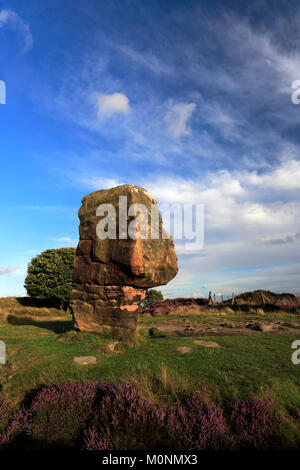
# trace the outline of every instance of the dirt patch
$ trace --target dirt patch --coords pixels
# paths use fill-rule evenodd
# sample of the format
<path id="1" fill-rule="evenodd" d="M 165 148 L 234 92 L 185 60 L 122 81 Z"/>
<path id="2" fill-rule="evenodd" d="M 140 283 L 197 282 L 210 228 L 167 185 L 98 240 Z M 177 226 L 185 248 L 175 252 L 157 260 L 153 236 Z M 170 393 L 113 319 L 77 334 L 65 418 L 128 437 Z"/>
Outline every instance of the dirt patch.
<path id="1" fill-rule="evenodd" d="M 200 340 L 196 340 L 192 342 L 194 342 L 194 344 L 200 345 L 206 347 L 216 348 L 220 348 L 221 347 L 218 343 L 211 341 L 204 341 Z"/>

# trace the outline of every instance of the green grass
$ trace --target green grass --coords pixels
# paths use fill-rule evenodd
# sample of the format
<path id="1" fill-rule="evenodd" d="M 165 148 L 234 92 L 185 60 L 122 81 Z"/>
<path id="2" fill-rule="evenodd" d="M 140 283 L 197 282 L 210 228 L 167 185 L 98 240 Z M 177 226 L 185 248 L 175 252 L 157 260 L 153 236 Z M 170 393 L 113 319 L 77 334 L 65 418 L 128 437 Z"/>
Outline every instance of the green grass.
<path id="1" fill-rule="evenodd" d="M 236 399 L 244 399 L 254 395 L 260 397 L 272 396 L 281 411 L 286 412 L 300 408 L 300 366 L 293 365 L 291 361 L 291 344 L 293 340 L 300 339 L 300 335 L 264 333 L 240 336 L 226 336 L 202 339 L 215 340 L 222 348 L 208 348 L 192 343 L 196 338 L 181 338 L 168 335 L 164 338 L 149 338 L 146 333 L 149 325 L 170 320 L 170 318 L 142 318 L 140 324 L 144 327 L 134 340 L 136 345 L 132 348 L 129 341 L 120 342 L 118 353 L 104 353 L 105 346 L 110 340 L 94 334 L 70 332 L 70 319 L 65 316 L 60 320 L 50 321 L 27 318 L 17 324 L 0 323 L 0 338 L 6 342 L 7 350 L 7 364 L 0 366 L 0 382 L 2 386 L 1 392 L 12 407 L 17 406 L 34 390 L 57 381 L 78 381 L 95 379 L 104 382 L 118 382 L 120 378 L 136 377 L 146 395 L 157 401 L 172 402 L 179 400 L 185 395 L 197 390 L 205 394 L 213 401 L 224 403 Z M 97 364 L 92 366 L 78 366 L 73 361 L 74 356 L 85 356 L 92 355 L 97 357 Z M 175 317 L 174 321 L 187 321 L 191 324 L 203 321 L 202 315 L 190 315 L 182 319 Z M 175 349 L 181 346 L 192 347 L 191 353 L 181 354 Z M 224 321 L 238 319 L 236 315 L 232 317 L 221 317 Z M 289 315 L 290 322 L 296 320 Z"/>

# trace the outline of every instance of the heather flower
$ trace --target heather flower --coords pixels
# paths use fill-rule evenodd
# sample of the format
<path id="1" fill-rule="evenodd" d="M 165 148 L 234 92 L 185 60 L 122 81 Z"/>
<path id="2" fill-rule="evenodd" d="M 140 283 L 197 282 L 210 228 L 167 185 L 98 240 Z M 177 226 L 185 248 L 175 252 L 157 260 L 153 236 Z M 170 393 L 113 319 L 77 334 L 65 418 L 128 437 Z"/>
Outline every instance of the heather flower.
<path id="1" fill-rule="evenodd" d="M 111 440 L 108 435 L 105 437 L 101 435 L 98 431 L 93 428 L 89 428 L 85 433 L 85 440 L 84 438 L 85 445 L 85 449 L 88 450 L 110 450 L 111 448 Z"/>
<path id="2" fill-rule="evenodd" d="M 6 447 L 11 441 L 25 432 L 31 420 L 31 415 L 30 411 L 26 410 L 22 408 L 22 409 L 13 412 L 9 420 L 9 423 L 5 430 L 0 434 L 0 449 Z"/>
<path id="3" fill-rule="evenodd" d="M 184 407 L 180 406 L 168 413 L 167 424 L 170 433 L 182 449 L 223 449 L 228 443 L 227 428 L 222 409 L 219 406 L 207 404 L 204 399 L 200 394 L 193 394 L 187 401 Z"/>
<path id="4" fill-rule="evenodd" d="M 95 406 L 93 418 L 90 426 L 85 433 L 85 447 L 90 450 L 106 448 L 115 449 L 152 449 L 161 444 L 161 440 L 164 433 L 164 421 L 166 414 L 165 407 L 153 404 L 150 400 L 145 399 L 140 392 L 136 381 L 134 379 L 128 384 L 122 380 L 118 385 L 108 385 L 106 389 L 99 394 L 97 406 Z"/>
<path id="5" fill-rule="evenodd" d="M 4 421 L 8 416 L 8 409 L 7 405 L 4 401 L 2 396 L 0 394 L 0 429 L 1 427 L 1 426 Z"/>
<path id="6" fill-rule="evenodd" d="M 84 382 L 80 384 L 74 383 L 67 383 L 55 384 L 41 390 L 34 399 L 31 405 L 30 410 L 32 414 L 32 424 L 27 428 L 27 433 L 31 438 L 39 440 L 47 444 L 51 443 L 54 444 L 72 445 L 78 439 L 91 415 L 94 401 L 99 385 L 96 381 L 92 382 Z"/>
<path id="7" fill-rule="evenodd" d="M 279 418 L 270 399 L 263 400 L 253 397 L 244 402 L 237 401 L 231 405 L 230 410 L 229 421 L 233 432 L 236 436 L 239 443 L 239 447 L 243 447 L 259 449 L 266 449 L 270 447 L 279 425 Z"/>
<path id="8" fill-rule="evenodd" d="M 37 393 L 29 406 L 13 412 L 9 418 L 6 405 L 0 399 L 0 418 L 4 424 L 8 420 L 7 426 L 0 434 L 0 448 L 15 448 L 38 449 L 58 447 L 66 448 L 94 450 L 136 450 L 140 449 L 151 450 L 164 450 L 222 449 L 232 447 L 234 442 L 236 448 L 250 448 L 261 449 L 270 448 L 272 440 L 275 436 L 279 423 L 279 419 L 270 400 L 263 401 L 256 398 L 252 398 L 243 403 L 239 401 L 232 403 L 226 415 L 227 421 L 220 406 L 208 404 L 200 394 L 194 394 L 181 405 L 170 409 L 166 406 L 155 404 L 142 395 L 136 381 L 132 379 L 130 383 L 121 380 L 119 384 L 101 384 L 97 382 L 69 383 L 58 383 L 45 388 Z"/>

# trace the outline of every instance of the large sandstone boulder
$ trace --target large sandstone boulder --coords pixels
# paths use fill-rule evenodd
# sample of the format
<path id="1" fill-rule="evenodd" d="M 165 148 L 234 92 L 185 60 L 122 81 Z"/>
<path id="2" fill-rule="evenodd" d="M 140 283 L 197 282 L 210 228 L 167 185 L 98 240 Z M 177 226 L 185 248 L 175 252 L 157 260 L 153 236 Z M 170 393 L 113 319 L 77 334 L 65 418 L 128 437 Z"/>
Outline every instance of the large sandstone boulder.
<path id="1" fill-rule="evenodd" d="M 124 334 L 132 334 L 136 328 L 138 307 L 144 298 L 148 288 L 167 284 L 176 274 L 178 270 L 173 240 L 163 229 L 162 222 L 155 200 L 145 189 L 132 185 L 124 185 L 107 190 L 96 191 L 84 197 L 79 212 L 80 224 L 79 228 L 80 238 L 76 253 L 74 274 L 75 288 L 71 293 L 70 304 L 74 321 L 74 325 L 77 330 L 96 332 L 105 334 L 114 332 Z M 104 227 L 105 222 L 106 232 L 109 227 L 115 228 L 115 238 L 105 238 L 100 234 L 99 226 Z M 134 210 L 134 204 L 142 204 L 146 210 L 139 211 L 133 215 L 134 211 L 128 216 L 127 209 Z M 106 212 L 104 204 L 109 204 L 113 206 L 116 217 L 112 217 L 112 211 Z M 124 203 L 126 199 L 126 211 L 124 217 Z M 153 211 L 153 205 L 158 212 Z"/>

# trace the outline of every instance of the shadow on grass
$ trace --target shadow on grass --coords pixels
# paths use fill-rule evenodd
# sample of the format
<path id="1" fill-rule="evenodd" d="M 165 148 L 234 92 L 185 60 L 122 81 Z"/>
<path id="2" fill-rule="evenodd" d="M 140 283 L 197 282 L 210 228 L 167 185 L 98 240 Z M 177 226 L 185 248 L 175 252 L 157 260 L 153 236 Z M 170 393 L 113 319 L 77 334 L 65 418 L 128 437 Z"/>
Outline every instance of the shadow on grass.
<path id="1" fill-rule="evenodd" d="M 59 308 L 57 301 L 54 299 L 38 299 L 30 297 L 16 297 L 15 299 L 19 305 L 25 307 L 46 308 Z"/>
<path id="2" fill-rule="evenodd" d="M 7 322 L 12 325 L 21 326 L 28 325 L 35 326 L 39 328 L 51 330 L 55 333 L 59 334 L 64 333 L 68 331 L 73 330 L 73 324 L 72 320 L 46 321 L 39 321 L 29 317 L 24 316 L 20 317 L 13 315 L 7 315 Z"/>

